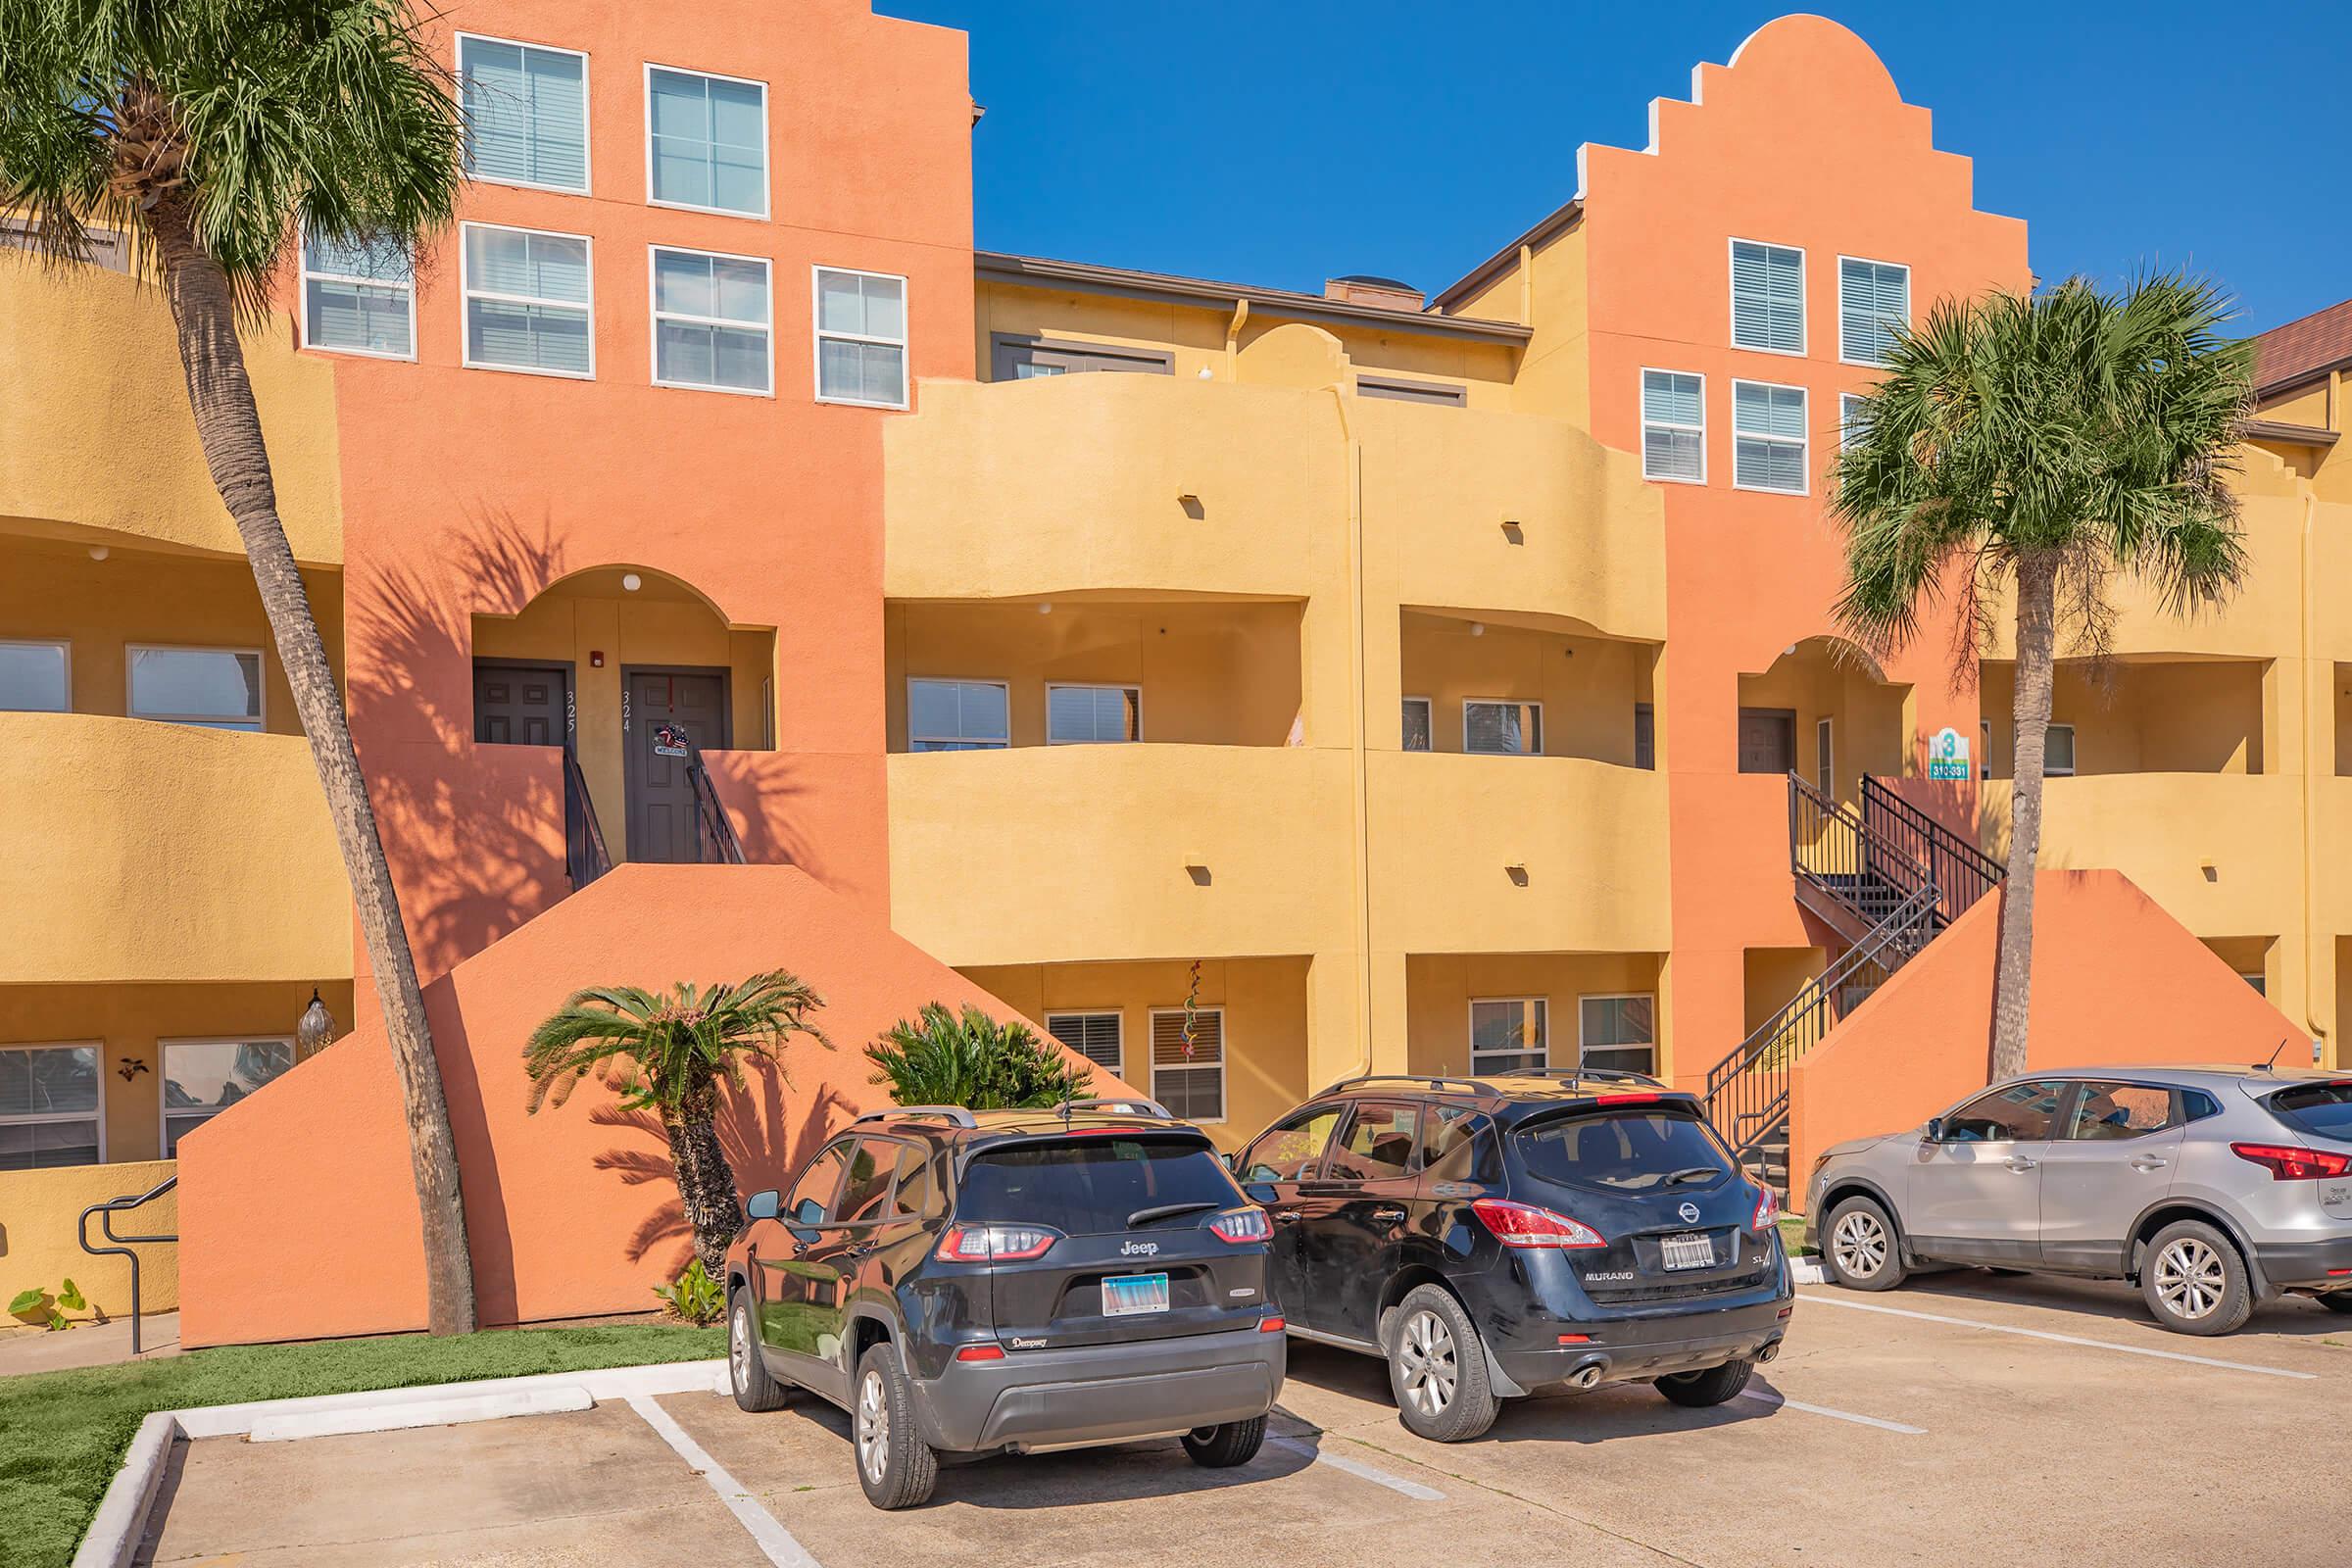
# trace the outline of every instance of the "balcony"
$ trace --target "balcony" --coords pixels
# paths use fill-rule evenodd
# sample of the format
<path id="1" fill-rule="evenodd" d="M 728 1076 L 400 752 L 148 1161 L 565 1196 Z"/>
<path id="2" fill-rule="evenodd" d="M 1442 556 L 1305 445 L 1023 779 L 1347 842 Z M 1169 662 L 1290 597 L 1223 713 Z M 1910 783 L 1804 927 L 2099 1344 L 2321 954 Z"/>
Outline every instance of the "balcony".
<path id="1" fill-rule="evenodd" d="M 311 982 L 353 974 L 352 927 L 346 880 L 308 744 L 300 735 L 241 733 L 87 713 L 0 712 L 0 984 L 283 979 Z"/>

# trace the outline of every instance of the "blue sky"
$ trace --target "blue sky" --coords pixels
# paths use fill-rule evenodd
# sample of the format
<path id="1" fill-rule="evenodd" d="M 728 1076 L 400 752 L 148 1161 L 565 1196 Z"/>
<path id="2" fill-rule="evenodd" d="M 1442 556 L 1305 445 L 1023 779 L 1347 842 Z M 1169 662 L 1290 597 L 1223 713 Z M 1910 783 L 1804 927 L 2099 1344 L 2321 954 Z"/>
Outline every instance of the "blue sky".
<path id="1" fill-rule="evenodd" d="M 1578 0 L 876 0 L 876 10 L 969 31 L 974 93 L 990 113 L 975 134 L 976 234 L 981 247 L 1309 290 L 1337 272 L 1376 272 L 1438 289 L 1573 193 L 1579 143 L 1644 144 L 1648 99 L 1687 96 L 1693 63 L 1725 61 L 1748 31 L 1788 6 L 1697 0 L 1671 7 Z M 2352 163 L 2344 144 L 2352 53 L 2352 8 L 2317 0 L 2070 2 L 1874 0 L 1817 8 L 1855 28 L 1882 54 L 1907 99 L 1933 109 L 1936 145 L 1974 158 L 1978 206 L 2028 220 L 2036 273 L 2122 276 L 2142 266 L 2192 265 L 2234 291 L 2248 331 L 2268 327 L 2352 295 Z"/>

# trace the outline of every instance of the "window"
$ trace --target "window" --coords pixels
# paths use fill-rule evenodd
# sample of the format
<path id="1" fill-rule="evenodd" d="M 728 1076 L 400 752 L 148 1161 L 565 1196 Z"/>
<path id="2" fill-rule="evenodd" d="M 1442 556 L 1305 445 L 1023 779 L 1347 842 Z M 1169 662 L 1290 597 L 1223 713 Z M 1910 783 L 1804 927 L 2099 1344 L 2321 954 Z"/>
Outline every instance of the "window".
<path id="1" fill-rule="evenodd" d="M 1008 688 L 1005 683 L 974 680 L 911 679 L 908 683 L 908 750 L 918 752 L 1003 749 L 1008 745 Z"/>
<path id="2" fill-rule="evenodd" d="M 1341 1143 L 1333 1149 L 1323 1174 L 1326 1181 L 1365 1181 L 1398 1179 L 1411 1173 L 1419 1121 L 1419 1106 L 1403 1102 L 1358 1102 Z"/>
<path id="3" fill-rule="evenodd" d="M 2267 996 L 2267 975 L 2261 972 L 2246 972 L 2240 974 L 2240 978 L 2245 981 L 2256 994 Z"/>
<path id="4" fill-rule="evenodd" d="M 70 643 L 59 641 L 0 641 L 0 710 L 48 711 L 71 711 Z"/>
<path id="5" fill-rule="evenodd" d="M 992 382 L 1035 378 L 1074 373 L 1109 372 L 1173 374 L 1173 354 L 1167 351 L 1102 344 L 1069 342 L 998 334 L 992 338 Z"/>
<path id="6" fill-rule="evenodd" d="M 1345 1107 L 1326 1104 L 1298 1111 L 1259 1138 L 1237 1163 L 1243 1181 L 1294 1182 L 1310 1178 Z"/>
<path id="7" fill-rule="evenodd" d="M 890 1214 L 903 1217 L 925 1216 L 938 1211 L 940 1191 L 933 1161 L 923 1149 L 906 1144 L 899 1151 Z"/>
<path id="8" fill-rule="evenodd" d="M 764 259 L 657 248 L 651 248 L 654 380 L 658 385 L 762 394 L 772 391 L 770 266 Z"/>
<path id="9" fill-rule="evenodd" d="M 2116 1141 L 2135 1138 L 2182 1124 L 2174 1094 L 2169 1088 L 2096 1081 L 2082 1084 L 2062 1137 L 2069 1141 Z"/>
<path id="10" fill-rule="evenodd" d="M 1464 704 L 1464 748 L 1465 752 L 1500 755 L 1540 755 L 1542 751 L 1542 704 L 1500 700 L 1466 700 Z"/>
<path id="11" fill-rule="evenodd" d="M 1699 1171 L 1713 1171 L 1718 1181 L 1735 1169 L 1722 1144 L 1702 1118 L 1671 1109 L 1604 1111 L 1600 1114 L 1560 1116 L 1522 1125 L 1513 1138 L 1528 1171 L 1540 1181 L 1612 1193 L 1658 1192 L 1683 1177 L 1703 1188 L 1716 1185 L 1690 1175 Z"/>
<path id="12" fill-rule="evenodd" d="M 651 203 L 763 218 L 768 212 L 766 92 L 764 83 L 649 65 L 646 69 L 648 115 L 648 190 Z"/>
<path id="13" fill-rule="evenodd" d="M 461 278 L 465 304 L 465 366 L 583 378 L 594 375 L 593 301 L 590 241 L 583 236 L 463 223 Z"/>
<path id="14" fill-rule="evenodd" d="M 2076 734 L 2074 725 L 2051 723 L 2046 728 L 2044 769 L 2047 776 L 2072 776 L 2077 772 Z"/>
<path id="15" fill-rule="evenodd" d="M 819 401 L 901 409 L 907 407 L 906 281 L 903 277 L 820 267 L 814 271 L 815 313 L 816 395 Z"/>
<path id="16" fill-rule="evenodd" d="M 899 1153 L 904 1146 L 893 1140 L 865 1138 L 859 1140 L 848 1165 L 847 1179 L 832 1211 L 838 1223 L 859 1223 L 879 1219 L 895 1174 Z"/>
<path id="17" fill-rule="evenodd" d="M 1844 393 L 1839 396 L 1839 450 L 1843 451 L 1857 443 L 1865 433 L 1869 398 L 1863 394 Z"/>
<path id="18" fill-rule="evenodd" d="M 1123 1018 L 1118 1010 L 1090 1012 L 1049 1012 L 1044 1016 L 1048 1031 L 1059 1042 L 1088 1060 L 1116 1074 L 1121 1072 L 1123 1059 L 1122 1038 Z"/>
<path id="19" fill-rule="evenodd" d="M 817 1226 L 824 1221 L 849 1156 L 851 1140 L 842 1139 L 826 1147 L 803 1172 L 780 1206 L 780 1216 L 789 1224 L 806 1227 Z"/>
<path id="20" fill-rule="evenodd" d="M 1735 485 L 1740 488 L 1803 495 L 1807 493 L 1808 442 L 1805 388 L 1736 380 L 1734 384 Z"/>
<path id="21" fill-rule="evenodd" d="M 1993 731 L 1991 719 L 1980 720 L 1980 743 L 1982 750 L 1979 761 L 1979 775 L 1981 779 L 1992 778 L 1992 741 Z"/>
<path id="22" fill-rule="evenodd" d="M 89 1044 L 0 1047 L 0 1171 L 95 1164 L 104 1159 L 100 1115 L 99 1045 Z"/>
<path id="23" fill-rule="evenodd" d="M 163 1157 L 175 1158 L 177 1143 L 184 1134 L 292 1068 L 295 1060 L 294 1042 L 288 1037 L 255 1039 L 170 1041 L 162 1042 L 162 1106 Z"/>
<path id="24" fill-rule="evenodd" d="M 1070 1237 L 1125 1236 L 1132 1230 L 1127 1218 L 1143 1208 L 1178 1205 L 1195 1212 L 1169 1215 L 1164 1225 L 1200 1224 L 1208 1212 L 1234 1203 L 1233 1180 L 1209 1144 L 1196 1133 L 1143 1131 L 982 1151 L 963 1169 L 956 1199 L 956 1215 L 961 1221 L 1052 1227 Z M 1098 1300 L 1090 1284 L 1073 1282 L 1068 1299 Z"/>
<path id="25" fill-rule="evenodd" d="M 2352 1083 L 2340 1081 L 2298 1084 L 2274 1095 L 2264 1102 L 2266 1108 L 2291 1128 L 2305 1134 L 2339 1141 L 2352 1140 Z M 2190 1106 L 2190 1119 L 2201 1113 L 2200 1107 Z M 2189 1091 L 2192 1096 L 2202 1092 Z"/>
<path id="26" fill-rule="evenodd" d="M 1825 716 L 1816 721 L 1816 786 L 1825 795 L 1835 795 L 1834 740 L 1833 719 Z"/>
<path id="27" fill-rule="evenodd" d="M 1356 391 L 1360 397 L 1453 407 L 1466 407 L 1466 386 L 1359 375 L 1356 379 Z"/>
<path id="28" fill-rule="evenodd" d="M 1432 1103 L 1428 1108 L 1424 1120 L 1424 1148 L 1420 1164 L 1429 1180 L 1458 1181 L 1473 1178 L 1479 1151 L 1479 1134 L 1487 1124 L 1486 1118 L 1472 1107 Z"/>
<path id="29" fill-rule="evenodd" d="M 1151 1096 L 1177 1117 L 1197 1122 L 1220 1122 L 1225 1118 L 1223 1007 L 1199 1007 L 1192 1011 L 1193 1030 L 1188 1049 L 1184 1008 L 1154 1009 L 1151 1015 L 1152 1059 Z"/>
<path id="30" fill-rule="evenodd" d="M 1703 376 L 1690 373 L 1643 368 L 1642 375 L 1642 469 L 1643 478 L 1703 484 L 1705 477 Z"/>
<path id="31" fill-rule="evenodd" d="M 1432 699 L 1424 697 L 1404 697 L 1401 703 L 1401 748 L 1407 752 L 1430 752 L 1433 748 Z"/>
<path id="32" fill-rule="evenodd" d="M 1944 1119 L 1943 1141 L 1953 1143 L 2041 1141 L 2050 1137 L 2051 1123 L 2066 1085 L 2055 1081 L 2036 1081 L 2011 1085 L 1978 1098 Z"/>
<path id="33" fill-rule="evenodd" d="M 306 231 L 300 251 L 303 295 L 302 343 L 306 348 L 404 360 L 415 358 L 413 259 L 405 247 L 394 244 L 332 240 Z"/>
<path id="34" fill-rule="evenodd" d="M 1135 686 L 1048 685 L 1048 742 L 1054 744 L 1140 742 L 1140 688 Z"/>
<path id="35" fill-rule="evenodd" d="M 1804 254 L 1801 249 L 1736 239 L 1731 242 L 1734 346 L 1788 355 L 1805 353 L 1804 283 Z"/>
<path id="36" fill-rule="evenodd" d="M 590 189 L 588 150 L 585 55 L 573 51 L 461 33 L 458 40 L 461 102 L 466 123 L 466 170 L 475 179 L 581 194 Z"/>
<path id="37" fill-rule="evenodd" d="M 1470 1060 L 1473 1075 L 1539 1071 L 1548 1066 L 1547 1001 L 1542 998 L 1475 999 L 1470 1004 Z"/>
<path id="38" fill-rule="evenodd" d="M 1584 995 L 1579 1000 L 1580 1025 L 1580 1064 L 1589 1068 L 1655 1074 L 1655 998 L 1650 994 Z"/>
<path id="39" fill-rule="evenodd" d="M 128 704 L 131 716 L 218 728 L 257 731 L 263 728 L 262 658 L 259 651 L 132 646 L 129 650 Z"/>
<path id="40" fill-rule="evenodd" d="M 1910 274 L 1907 267 L 1841 256 L 1839 260 L 1839 357 L 1850 364 L 1884 366 L 1894 328 L 1907 328 L 1910 320 Z"/>
<path id="41" fill-rule="evenodd" d="M 1634 706 L 1634 765 L 1639 769 L 1655 770 L 1655 720 L 1653 705 L 1644 703 Z"/>

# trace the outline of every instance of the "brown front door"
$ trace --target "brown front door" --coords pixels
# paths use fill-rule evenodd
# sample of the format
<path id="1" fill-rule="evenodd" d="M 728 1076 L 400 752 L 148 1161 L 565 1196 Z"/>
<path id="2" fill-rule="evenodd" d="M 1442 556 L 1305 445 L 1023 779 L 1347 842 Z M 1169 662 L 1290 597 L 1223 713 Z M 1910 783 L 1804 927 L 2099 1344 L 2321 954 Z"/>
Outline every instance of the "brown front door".
<path id="1" fill-rule="evenodd" d="M 560 665 L 535 666 L 477 661 L 474 670 L 475 741 L 482 744 L 566 745 L 569 737 L 569 669 Z"/>
<path id="2" fill-rule="evenodd" d="M 728 677 L 725 669 L 638 667 L 624 670 L 623 677 L 627 860 L 692 863 L 700 859 L 694 796 L 688 765 L 694 748 L 724 749 L 729 745 Z"/>
<path id="3" fill-rule="evenodd" d="M 1794 710 L 1741 708 L 1739 711 L 1739 772 L 1786 774 L 1794 767 Z"/>

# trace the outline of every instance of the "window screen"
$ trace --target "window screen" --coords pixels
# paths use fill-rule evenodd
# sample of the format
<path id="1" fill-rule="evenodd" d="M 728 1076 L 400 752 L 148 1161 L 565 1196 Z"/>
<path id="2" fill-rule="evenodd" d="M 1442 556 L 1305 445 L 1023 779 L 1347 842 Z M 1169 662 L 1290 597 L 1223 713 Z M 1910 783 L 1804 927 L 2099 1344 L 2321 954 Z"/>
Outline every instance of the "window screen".
<path id="1" fill-rule="evenodd" d="M 1224 1049 L 1222 1008 L 1195 1008 L 1189 1044 L 1186 1033 L 1186 1013 L 1180 1009 L 1155 1010 L 1152 1015 L 1152 1098 L 1181 1119 L 1215 1122 L 1224 1118 Z"/>
<path id="2" fill-rule="evenodd" d="M 1841 257 L 1839 264 L 1839 325 L 1840 357 L 1855 364 L 1884 365 L 1893 329 L 1908 326 L 1910 316 L 1910 273 L 1905 266 Z"/>
<path id="3" fill-rule="evenodd" d="M 1050 1013 L 1046 1021 L 1049 1032 L 1059 1042 L 1089 1060 L 1114 1073 L 1122 1071 L 1122 1016 L 1117 1010 L 1080 1013 Z"/>
<path id="4" fill-rule="evenodd" d="M 461 104 L 466 123 L 466 169 L 475 178 L 581 193 L 588 191 L 585 57 L 571 51 L 462 35 L 459 40 Z"/>
<path id="5" fill-rule="evenodd" d="M 1732 246 L 1733 301 L 1733 338 L 1735 346 L 1794 355 L 1804 353 L 1803 253 L 1795 248 L 1736 239 Z"/>
<path id="6" fill-rule="evenodd" d="M 1704 479 L 1703 379 L 1696 374 L 1645 369 L 1642 373 L 1642 401 L 1644 478 L 1698 482 Z"/>

